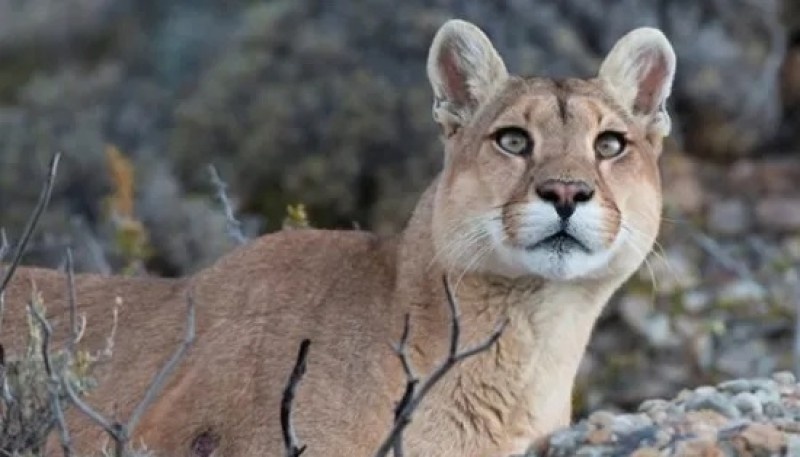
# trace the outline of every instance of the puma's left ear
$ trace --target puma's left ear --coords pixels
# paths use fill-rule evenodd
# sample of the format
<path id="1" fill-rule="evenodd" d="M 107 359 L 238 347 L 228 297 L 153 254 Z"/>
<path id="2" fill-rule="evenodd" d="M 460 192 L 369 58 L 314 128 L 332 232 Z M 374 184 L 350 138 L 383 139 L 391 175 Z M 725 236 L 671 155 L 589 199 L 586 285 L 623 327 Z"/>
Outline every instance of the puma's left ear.
<path id="1" fill-rule="evenodd" d="M 478 107 L 495 93 L 496 89 L 509 77 L 504 63 L 487 36 L 476 26 L 463 20 L 450 20 L 443 25 L 436 34 L 430 49 L 427 64 L 427 73 L 434 92 L 435 100 L 433 112 L 434 118 L 442 127 L 447 137 L 468 122 Z"/>
<path id="2" fill-rule="evenodd" d="M 647 117 L 650 130 L 665 136 L 670 132 L 670 120 L 665 108 L 665 102 L 670 94 L 675 73 L 676 61 L 674 50 L 665 35 L 659 29 L 644 27 L 633 30 L 625 35 L 616 43 L 603 62 L 599 71 L 599 78 L 607 84 L 621 104 L 633 115 Z"/>

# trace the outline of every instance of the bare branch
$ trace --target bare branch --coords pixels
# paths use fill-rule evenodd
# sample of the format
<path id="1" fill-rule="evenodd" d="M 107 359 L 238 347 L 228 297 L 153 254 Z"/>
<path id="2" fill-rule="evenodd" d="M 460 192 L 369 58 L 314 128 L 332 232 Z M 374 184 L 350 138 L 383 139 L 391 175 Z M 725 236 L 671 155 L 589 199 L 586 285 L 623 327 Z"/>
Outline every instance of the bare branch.
<path id="1" fill-rule="evenodd" d="M 27 223 L 20 240 L 17 244 L 15 252 L 11 262 L 0 285 L 0 294 L 5 290 L 19 264 L 32 235 L 35 230 L 42 213 L 48 204 L 51 196 L 56 174 L 60 160 L 61 153 L 55 153 L 51 159 L 48 174 L 33 213 Z"/>
<path id="2" fill-rule="evenodd" d="M 716 240 L 699 230 L 690 230 L 689 234 L 695 242 L 700 247 L 713 259 L 720 265 L 732 272 L 738 275 L 741 279 L 750 280 L 754 280 L 752 273 L 746 266 L 736 260 L 724 250 Z"/>
<path id="3" fill-rule="evenodd" d="M 227 194 L 227 184 L 221 178 L 214 165 L 209 164 L 208 167 L 211 183 L 215 188 L 217 193 L 216 196 L 222 206 L 226 219 L 228 235 L 239 244 L 244 244 L 247 240 L 242 231 L 242 223 L 236 218 Z"/>
<path id="4" fill-rule="evenodd" d="M 800 376 L 800 285 L 796 280 L 792 287 L 794 291 L 792 295 L 795 302 L 794 343 L 793 341 L 794 363 L 794 371 L 795 375 Z M 800 265 L 795 265 L 794 270 L 795 277 L 797 280 L 798 270 L 800 270 Z"/>
<path id="5" fill-rule="evenodd" d="M 417 379 L 413 371 L 407 352 L 407 345 L 410 334 L 410 315 L 406 313 L 404 321 L 404 326 L 400 341 L 398 345 L 393 347 L 395 352 L 401 360 L 402 365 L 406 376 L 409 381 L 413 380 L 416 381 Z"/>
<path id="6" fill-rule="evenodd" d="M 281 423 L 285 448 L 287 457 L 299 457 L 306 449 L 305 445 L 299 446 L 297 437 L 291 420 L 292 404 L 296 393 L 296 389 L 306 370 L 306 361 L 310 344 L 310 339 L 304 339 L 300 345 L 295 365 L 283 393 L 281 405 Z"/>
<path id="7" fill-rule="evenodd" d="M 170 359 L 153 380 L 147 390 L 143 398 L 134 410 L 128 422 L 127 427 L 130 431 L 136 428 L 141 417 L 145 411 L 155 399 L 161 391 L 166 381 L 172 373 L 178 364 L 184 357 L 195 338 L 195 306 L 192 294 L 190 291 L 187 295 L 187 320 L 185 336 L 181 344 L 175 351 Z"/>
<path id="8" fill-rule="evenodd" d="M 77 407 L 83 414 L 102 428 L 115 440 L 121 440 L 122 438 L 118 434 L 117 430 L 112 422 L 107 419 L 80 398 L 68 381 L 62 377 L 62 385 L 71 403 Z"/>
<path id="9" fill-rule="evenodd" d="M 0 262 L 3 261 L 10 248 L 7 236 L 4 228 L 0 228 Z M 2 327 L 3 317 L 5 313 L 5 305 L 4 290 L 0 290 L 0 333 L 2 333 Z"/>
<path id="10" fill-rule="evenodd" d="M 58 375 L 54 371 L 50 353 L 50 343 L 52 335 L 52 327 L 44 316 L 32 302 L 29 306 L 29 311 L 38 323 L 42 333 L 41 350 L 41 354 L 46 374 L 48 378 L 48 390 L 51 406 L 56 424 L 58 428 L 63 455 L 66 457 L 71 457 L 73 453 L 69 431 L 64 417 L 59 388 L 60 384 Z"/>
<path id="11" fill-rule="evenodd" d="M 485 340 L 471 348 L 459 352 L 460 328 L 460 313 L 456 299 L 445 274 L 442 279 L 451 317 L 451 330 L 449 350 L 447 357 L 416 389 L 417 381 L 410 367 L 405 350 L 409 333 L 409 319 L 407 315 L 400 343 L 396 348 L 396 352 L 401 359 L 407 378 L 406 390 L 395 411 L 395 420 L 392 428 L 376 453 L 374 457 L 386 457 L 391 448 L 394 453 L 394 457 L 402 457 L 402 433 L 411 420 L 412 414 L 432 388 L 449 370 L 462 361 L 487 350 L 498 341 L 508 324 L 508 318 L 503 319 Z"/>
<path id="12" fill-rule="evenodd" d="M 400 341 L 398 345 L 394 347 L 395 352 L 401 361 L 406 378 L 406 387 L 400 401 L 395 408 L 395 421 L 398 420 L 409 403 L 413 398 L 414 393 L 419 380 L 414 373 L 407 351 L 407 344 L 410 333 L 410 314 L 406 313 L 404 321 L 404 326 Z M 393 444 L 394 457 L 403 457 L 402 440 L 402 431 L 400 431 Z"/>
<path id="13" fill-rule="evenodd" d="M 70 333 L 70 338 L 67 347 L 67 353 L 71 356 L 78 341 L 79 336 L 82 332 L 79 330 L 77 316 L 77 303 L 74 278 L 74 263 L 71 249 L 67 247 L 66 254 L 66 268 L 67 280 L 68 302 L 69 311 Z"/>
<path id="14" fill-rule="evenodd" d="M 108 435 L 115 441 L 115 457 L 126 457 L 131 436 L 144 413 L 161 392 L 166 381 L 179 363 L 184 357 L 195 338 L 195 306 L 191 292 L 187 292 L 187 319 L 185 336 L 181 344 L 175 351 L 172 356 L 156 375 L 151 382 L 144 396 L 134 409 L 127 423 L 109 420 L 81 399 L 75 392 L 68 381 L 62 376 L 61 383 L 71 402 L 85 415 L 105 430 Z"/>
<path id="15" fill-rule="evenodd" d="M 0 261 L 2 261 L 10 248 L 6 232 L 4 228 L 0 228 Z"/>

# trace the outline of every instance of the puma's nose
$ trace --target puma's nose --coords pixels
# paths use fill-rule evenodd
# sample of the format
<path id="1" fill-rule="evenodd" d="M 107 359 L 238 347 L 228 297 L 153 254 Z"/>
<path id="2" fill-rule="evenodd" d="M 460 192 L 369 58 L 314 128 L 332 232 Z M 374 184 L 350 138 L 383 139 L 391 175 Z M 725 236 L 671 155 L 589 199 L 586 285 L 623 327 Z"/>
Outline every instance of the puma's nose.
<path id="1" fill-rule="evenodd" d="M 590 185 L 582 181 L 567 181 L 555 179 L 549 179 L 540 184 L 536 188 L 536 192 L 538 196 L 544 200 L 553 204 L 558 215 L 563 219 L 569 218 L 575 211 L 577 204 L 588 201 L 593 197 L 594 190 Z"/>

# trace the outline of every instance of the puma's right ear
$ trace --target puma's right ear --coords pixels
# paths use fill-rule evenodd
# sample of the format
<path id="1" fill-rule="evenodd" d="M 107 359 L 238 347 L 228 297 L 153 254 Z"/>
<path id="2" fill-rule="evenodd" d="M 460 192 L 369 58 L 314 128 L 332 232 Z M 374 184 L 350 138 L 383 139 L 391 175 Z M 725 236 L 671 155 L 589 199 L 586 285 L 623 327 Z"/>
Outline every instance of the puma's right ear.
<path id="1" fill-rule="evenodd" d="M 427 65 L 427 73 L 434 92 L 435 100 L 433 110 L 434 119 L 441 125 L 446 136 L 450 136 L 460 127 L 467 123 L 478 106 L 486 100 L 507 79 L 508 74 L 504 63 L 486 35 L 476 26 L 468 22 L 460 20 L 450 20 L 439 29 L 430 48 Z"/>
<path id="2" fill-rule="evenodd" d="M 629 32 L 616 43 L 603 62 L 599 71 L 599 78 L 607 83 L 620 103 L 634 116 L 646 116 L 649 128 L 664 136 L 668 135 L 670 128 L 670 120 L 663 105 L 670 94 L 676 68 L 676 58 L 672 47 L 665 35 L 659 29 L 644 27 Z"/>

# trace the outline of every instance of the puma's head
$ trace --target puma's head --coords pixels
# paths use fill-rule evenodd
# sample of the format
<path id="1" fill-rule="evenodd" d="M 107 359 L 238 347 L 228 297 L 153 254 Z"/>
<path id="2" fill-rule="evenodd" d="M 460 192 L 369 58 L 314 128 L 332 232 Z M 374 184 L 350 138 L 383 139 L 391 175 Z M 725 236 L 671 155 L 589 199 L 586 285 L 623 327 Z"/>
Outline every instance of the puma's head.
<path id="1" fill-rule="evenodd" d="M 651 249 L 658 231 L 662 203 L 658 162 L 663 137 L 669 133 L 670 121 L 665 109 L 675 70 L 675 55 L 666 37 L 657 29 L 639 28 L 622 37 L 602 63 L 597 78 L 557 80 L 511 76 L 486 35 L 474 25 L 457 19 L 445 23 L 434 38 L 428 60 L 428 74 L 435 96 L 433 116 L 442 128 L 445 145 L 445 164 L 434 201 L 433 235 L 437 258 L 453 272 L 477 271 L 510 276 L 536 275 L 558 281 L 631 275 Z"/>

